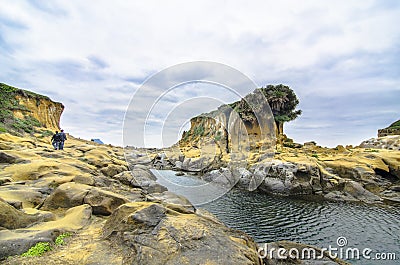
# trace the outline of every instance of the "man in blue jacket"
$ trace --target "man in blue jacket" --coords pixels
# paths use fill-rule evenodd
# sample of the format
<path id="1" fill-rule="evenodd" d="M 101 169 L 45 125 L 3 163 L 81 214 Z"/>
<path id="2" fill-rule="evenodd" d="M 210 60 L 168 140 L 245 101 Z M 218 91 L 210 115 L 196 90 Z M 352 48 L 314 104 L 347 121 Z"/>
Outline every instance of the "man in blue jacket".
<path id="1" fill-rule="evenodd" d="M 61 130 L 60 134 L 59 132 L 59 150 L 63 150 L 64 146 L 64 142 L 67 140 L 66 133 L 65 135 L 64 130 Z"/>

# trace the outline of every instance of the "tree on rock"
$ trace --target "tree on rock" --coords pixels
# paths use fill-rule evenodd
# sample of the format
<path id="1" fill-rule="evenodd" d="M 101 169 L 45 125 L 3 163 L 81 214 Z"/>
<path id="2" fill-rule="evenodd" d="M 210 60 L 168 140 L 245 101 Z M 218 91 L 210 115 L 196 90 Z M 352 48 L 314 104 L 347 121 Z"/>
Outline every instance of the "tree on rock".
<path id="1" fill-rule="evenodd" d="M 259 88 L 263 93 L 268 101 L 272 111 L 276 125 L 276 134 L 278 139 L 281 140 L 282 136 L 284 135 L 283 130 L 283 126 L 285 122 L 291 121 L 297 118 L 302 113 L 301 110 L 296 110 L 296 108 L 299 103 L 299 101 L 296 95 L 292 89 L 285 85 L 280 84 L 278 85 L 268 85 L 264 88 Z"/>

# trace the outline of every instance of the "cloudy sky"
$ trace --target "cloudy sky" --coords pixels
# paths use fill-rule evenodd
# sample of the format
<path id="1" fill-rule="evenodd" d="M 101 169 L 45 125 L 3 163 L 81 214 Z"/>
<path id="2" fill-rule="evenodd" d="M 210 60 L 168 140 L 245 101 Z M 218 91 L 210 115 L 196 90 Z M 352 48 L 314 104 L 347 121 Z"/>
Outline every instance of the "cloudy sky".
<path id="1" fill-rule="evenodd" d="M 159 71 L 177 64 L 193 61 L 212 61 L 231 66 L 251 78 L 258 86 L 283 83 L 294 89 L 300 100 L 299 108 L 303 110 L 303 115 L 295 121 L 288 123 L 285 128 L 287 135 L 298 142 L 314 140 L 323 145 L 332 146 L 339 144 L 359 144 L 362 140 L 376 136 L 377 129 L 385 127 L 400 117 L 400 1 L 395 0 L 277 1 L 83 1 L 74 0 L 54 1 L 32 1 L 0 0 L 0 82 L 44 94 L 66 106 L 61 122 L 62 127 L 75 136 L 85 138 L 101 138 L 104 142 L 121 145 L 124 115 L 131 99 L 145 81 Z M 194 103 L 190 111 L 202 113 L 205 104 Z M 160 88 L 159 95 L 169 87 Z M 138 104 L 138 108 L 151 108 Z"/>

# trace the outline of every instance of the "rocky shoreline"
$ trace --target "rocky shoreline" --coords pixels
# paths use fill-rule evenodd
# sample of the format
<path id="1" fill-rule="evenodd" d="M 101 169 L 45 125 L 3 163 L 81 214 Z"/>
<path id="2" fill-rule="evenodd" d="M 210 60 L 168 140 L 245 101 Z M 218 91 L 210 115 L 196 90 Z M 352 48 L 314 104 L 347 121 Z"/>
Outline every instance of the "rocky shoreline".
<path id="1" fill-rule="evenodd" d="M 123 148 L 101 145 L 69 137 L 67 148 L 62 152 L 52 150 L 46 138 L 28 136 L 19 137 L 8 134 L 0 134 L 0 218 L 1 222 L 0 239 L 0 258 L 3 264 L 274 264 L 272 260 L 264 261 L 259 258 L 258 247 L 252 238 L 245 233 L 227 227 L 211 214 L 204 210 L 194 208 L 187 199 L 170 192 L 158 183 L 149 170 L 150 166 L 140 165 L 140 161 L 129 171 L 124 160 Z M 54 246 L 52 250 L 39 257 L 21 257 L 20 255 L 39 242 L 49 242 L 52 246 L 57 236 L 69 231 L 72 235 L 64 246 Z M 139 150 L 137 158 L 151 157 Z M 331 259 L 330 264 L 347 264 L 341 261 Z"/>
<path id="2" fill-rule="evenodd" d="M 46 138 L 18 137 L 7 134 L 0 134 L 1 159 L 0 214 L 1 223 L 0 238 L 0 258 L 7 264 L 183 264 L 261 264 L 257 254 L 257 246 L 251 237 L 242 232 L 230 229 L 206 211 L 195 209 L 185 198 L 175 195 L 156 183 L 148 168 L 138 165 L 132 172 L 128 171 L 124 161 L 122 148 L 97 145 L 93 143 L 71 138 L 65 151 L 58 152 L 51 149 Z M 38 242 L 53 242 L 58 235 L 67 231 L 74 233 L 67 246 L 54 249 L 41 257 L 28 258 L 16 256 L 3 260 L 9 256 L 20 255 Z"/>
<path id="3" fill-rule="evenodd" d="M 204 173 L 202 167 L 205 163 L 216 159 L 205 157 L 185 157 L 181 155 L 177 155 L 170 148 L 164 151 L 170 155 L 167 167 L 177 170 L 194 173 L 206 181 L 211 181 L 224 186 L 233 186 L 249 190 L 252 181 L 256 180 L 258 185 L 256 190 L 274 195 L 287 196 L 312 196 L 316 199 L 321 199 L 333 201 L 342 201 L 372 203 L 400 203 L 400 153 L 397 149 L 400 145 L 400 136 L 386 136 L 364 142 L 358 147 L 347 147 L 339 146 L 335 148 L 325 148 L 312 143 L 290 147 L 283 147 L 273 157 L 255 162 L 249 162 L 247 167 L 236 167 L 223 162 L 215 164 Z"/>

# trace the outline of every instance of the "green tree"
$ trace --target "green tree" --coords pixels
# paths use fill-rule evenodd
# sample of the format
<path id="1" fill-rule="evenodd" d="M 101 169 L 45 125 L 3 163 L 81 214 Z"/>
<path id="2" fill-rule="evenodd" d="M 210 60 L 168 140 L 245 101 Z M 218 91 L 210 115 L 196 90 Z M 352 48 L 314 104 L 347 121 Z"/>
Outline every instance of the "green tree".
<path id="1" fill-rule="evenodd" d="M 276 133 L 278 140 L 282 139 L 284 133 L 283 128 L 284 123 L 291 121 L 297 118 L 302 113 L 301 110 L 296 110 L 296 108 L 299 103 L 299 101 L 296 95 L 292 89 L 285 85 L 280 84 L 278 85 L 268 85 L 260 89 L 263 93 L 268 101 L 272 111 L 276 125 Z"/>

